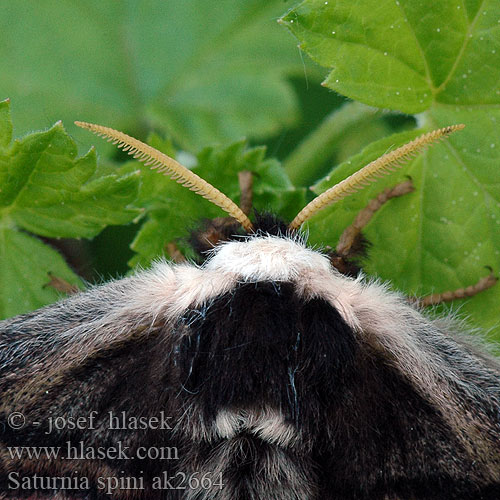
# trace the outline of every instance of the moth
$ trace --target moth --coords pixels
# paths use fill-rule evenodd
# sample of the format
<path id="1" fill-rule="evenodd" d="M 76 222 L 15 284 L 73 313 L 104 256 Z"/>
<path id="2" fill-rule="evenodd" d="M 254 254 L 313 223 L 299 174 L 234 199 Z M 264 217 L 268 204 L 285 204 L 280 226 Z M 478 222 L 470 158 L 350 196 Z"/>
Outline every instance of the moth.
<path id="1" fill-rule="evenodd" d="M 205 260 L 201 265 L 161 262 L 132 276 L 90 288 L 50 306 L 0 322 L 0 498 L 290 500 L 397 500 L 436 499 L 491 500 L 500 498 L 500 363 L 463 332 L 463 327 L 452 318 L 430 318 L 422 304 L 471 295 L 493 285 L 496 279 L 488 277 L 465 289 L 412 301 L 360 273 L 354 258 L 362 246 L 361 229 L 382 204 L 413 189 L 409 181 L 384 191 L 365 208 L 342 236 L 335 250 L 324 252 L 309 248 L 301 225 L 322 208 L 345 197 L 462 126 L 452 126 L 430 132 L 376 160 L 313 200 L 289 224 L 272 214 L 257 214 L 254 219 L 227 197 L 179 163 L 138 140 L 106 127 L 77 122 L 81 126 L 108 138 L 133 155 L 221 207 L 230 217 L 211 221 L 192 238 Z"/>

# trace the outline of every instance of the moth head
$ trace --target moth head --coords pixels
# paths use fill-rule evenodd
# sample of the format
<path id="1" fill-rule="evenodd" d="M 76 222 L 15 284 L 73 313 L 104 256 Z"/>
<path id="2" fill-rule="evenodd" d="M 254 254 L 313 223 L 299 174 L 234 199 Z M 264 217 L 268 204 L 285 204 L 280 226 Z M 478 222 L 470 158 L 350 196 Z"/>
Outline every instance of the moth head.
<path id="1" fill-rule="evenodd" d="M 156 170 L 169 176 L 174 180 L 207 199 L 227 213 L 233 219 L 215 219 L 206 226 L 206 240 L 209 245 L 217 244 L 227 232 L 235 232 L 239 225 L 250 235 L 259 229 L 264 232 L 273 225 L 281 225 L 274 219 L 262 218 L 256 226 L 245 212 L 223 193 L 172 158 L 150 146 L 126 134 L 108 127 L 77 121 L 75 125 L 89 130 L 115 144 L 135 158 Z M 317 197 L 301 210 L 286 228 L 275 227 L 276 231 L 283 233 L 292 233 L 299 230 L 304 222 L 321 210 L 370 184 L 380 177 L 396 169 L 421 152 L 428 146 L 446 137 L 453 132 L 464 128 L 463 123 L 438 129 L 422 135 L 402 146 L 381 156 Z"/>

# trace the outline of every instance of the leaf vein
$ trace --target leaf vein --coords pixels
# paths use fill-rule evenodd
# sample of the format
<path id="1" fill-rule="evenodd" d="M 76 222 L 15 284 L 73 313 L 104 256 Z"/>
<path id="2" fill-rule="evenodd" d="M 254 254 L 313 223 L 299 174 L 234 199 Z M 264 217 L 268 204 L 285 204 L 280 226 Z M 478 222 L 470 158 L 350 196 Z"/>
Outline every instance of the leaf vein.
<path id="1" fill-rule="evenodd" d="M 442 92 L 446 87 L 449 82 L 456 71 L 461 60 L 464 54 L 469 41 L 472 37 L 472 32 L 478 19 L 483 9 L 484 5 L 487 0 L 482 0 L 481 5 L 478 10 L 474 18 L 470 24 L 468 29 L 465 35 L 464 42 L 461 47 L 456 59 L 449 73 L 445 79 L 440 86 L 436 89 L 436 93 Z"/>
<path id="2" fill-rule="evenodd" d="M 426 79 L 433 94 L 435 95 L 436 89 L 433 83 L 427 59 L 424 51 L 417 36 L 414 28 L 409 21 L 400 2 L 396 2 L 399 9 L 403 15 L 403 17 L 407 24 L 411 28 L 410 30 L 413 36 L 418 49 L 420 51 L 423 61 L 426 74 Z"/>

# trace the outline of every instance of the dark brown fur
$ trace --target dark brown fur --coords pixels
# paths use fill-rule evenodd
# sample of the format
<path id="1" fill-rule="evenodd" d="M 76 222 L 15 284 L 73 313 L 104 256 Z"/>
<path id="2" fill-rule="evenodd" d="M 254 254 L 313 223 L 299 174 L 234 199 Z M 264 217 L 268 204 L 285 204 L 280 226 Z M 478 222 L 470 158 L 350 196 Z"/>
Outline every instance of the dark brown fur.
<path id="1" fill-rule="evenodd" d="M 303 286 L 309 275 L 298 275 L 295 280 L 269 281 L 236 279 L 224 293 L 217 293 L 170 316 L 160 307 L 140 314 L 136 307 L 136 295 L 147 305 L 157 300 L 153 280 L 154 272 L 106 284 L 35 312 L 0 322 L 0 489 L 9 498 L 29 497 L 36 491 L 13 489 L 9 474 L 15 471 L 20 477 L 47 476 L 88 477 L 89 490 L 64 492 L 71 498 L 105 499 L 110 497 L 99 486 L 100 478 L 143 478 L 144 489 L 116 488 L 113 499 L 320 500 L 454 499 L 459 500 L 498 500 L 500 484 L 500 372 L 498 362 L 452 332 L 456 324 L 429 320 L 409 304 L 372 284 L 356 284 L 333 273 L 334 279 L 362 293 L 370 291 L 363 303 L 353 305 L 361 327 L 352 327 L 323 291 L 304 295 Z M 64 456 L 68 444 L 92 451 L 121 447 L 129 458 L 32 459 L 11 457 L 12 447 L 60 447 Z M 111 429 L 109 412 L 127 419 L 168 417 L 165 428 Z M 172 486 L 186 486 L 182 478 L 206 475 L 205 487 L 153 490 L 154 477 L 170 476 Z M 84 417 L 84 428 L 62 428 L 48 434 L 50 417 Z M 136 457 L 141 448 L 176 452 L 163 460 Z M 261 231 L 275 232 L 281 242 L 285 225 L 264 217 Z M 21 411 L 27 422 L 20 430 L 12 429 L 7 417 Z M 88 424 L 91 412 L 97 412 L 91 429 Z M 248 241 L 269 237 L 259 232 Z M 55 491 L 37 491 L 52 499 Z M 171 270 L 162 269 L 169 284 Z M 220 489 L 216 483 L 220 476 L 224 484 Z"/>

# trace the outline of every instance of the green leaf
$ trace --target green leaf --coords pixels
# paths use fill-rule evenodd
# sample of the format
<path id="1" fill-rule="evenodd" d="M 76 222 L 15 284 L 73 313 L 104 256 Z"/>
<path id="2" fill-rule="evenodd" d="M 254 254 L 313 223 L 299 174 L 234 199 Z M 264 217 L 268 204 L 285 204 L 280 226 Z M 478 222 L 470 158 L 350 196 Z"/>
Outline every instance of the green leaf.
<path id="1" fill-rule="evenodd" d="M 47 131 L 34 133 L 16 141 L 5 155 L 0 156 L 0 217 L 10 219 L 19 227 L 44 237 L 90 238 L 96 235 L 108 224 L 124 224 L 130 222 L 140 212 L 125 207 L 135 199 L 137 192 L 138 172 L 117 173 L 100 176 L 97 168 L 95 150 L 91 150 L 85 156 L 78 158 L 76 144 L 67 134 L 59 122 Z"/>
<path id="2" fill-rule="evenodd" d="M 498 88 L 498 69 L 500 65 L 500 4 L 494 0 L 466 5 L 460 0 L 444 0 L 440 2 L 403 0 L 367 0 L 363 2 L 306 0 L 280 20 L 300 39 L 302 49 L 322 65 L 333 69 L 323 84 L 340 93 L 370 105 L 398 110 L 408 113 L 418 113 L 437 103 L 469 105 L 500 104 L 500 92 Z"/>
<path id="3" fill-rule="evenodd" d="M 6 145 L 0 151 L 0 229 L 1 233 L 0 252 L 0 313 L 6 315 L 21 313 L 39 307 L 55 300 L 59 296 L 53 289 L 45 287 L 50 280 L 48 272 L 73 284 L 80 283 L 79 279 L 68 267 L 59 254 L 36 238 L 22 231 L 50 238 L 73 237 L 93 237 L 109 224 L 126 224 L 139 214 L 139 210 L 127 207 L 137 197 L 139 173 L 125 166 L 111 173 L 105 168 L 97 168 L 94 149 L 79 159 L 75 142 L 69 137 L 59 122 L 47 131 L 32 133 L 10 144 L 11 131 L 8 102 L 4 101 L 0 106 L 0 144 Z"/>
<path id="4" fill-rule="evenodd" d="M 63 294 L 48 285 L 50 281 L 50 274 L 62 279 L 73 285 L 82 286 L 80 279 L 71 271 L 60 254 L 56 251 L 36 238 L 12 228 L 0 226 L 0 317 L 5 318 L 27 312 L 53 302 L 60 298 Z"/>
<path id="5" fill-rule="evenodd" d="M 334 247 L 341 233 L 352 221 L 361 208 L 385 188 L 406 180 L 410 176 L 416 189 L 414 193 L 392 200 L 380 209 L 363 232 L 371 244 L 368 257 L 363 263 L 366 272 L 391 282 L 394 288 L 419 296 L 467 287 L 489 273 L 485 266 L 491 266 L 498 277 L 500 266 L 500 197 L 498 168 L 492 165 L 489 177 L 479 177 L 473 166 L 464 163 L 464 152 L 460 149 L 464 139 L 458 133 L 441 144 L 436 145 L 391 176 L 385 177 L 361 191 L 320 212 L 309 222 L 310 240 L 313 244 L 327 244 Z M 348 161 L 340 165 L 326 178 L 312 189 L 319 194 L 386 152 L 415 138 L 421 130 L 394 135 L 374 143 Z M 465 302 L 461 311 L 472 316 L 476 322 L 487 328 L 497 327 L 499 291 L 496 286 Z"/>
<path id="6" fill-rule="evenodd" d="M 466 123 L 466 129 L 430 150 L 404 169 L 414 180 L 417 191 L 398 200 L 393 200 L 376 215 L 365 231 L 373 245 L 367 265 L 368 271 L 390 281 L 399 289 L 420 295 L 473 285 L 488 272 L 485 266 L 491 266 L 498 277 L 500 269 L 500 139 L 497 128 L 500 117 L 500 4 L 493 0 L 470 2 L 444 0 L 440 2 L 400 0 L 368 0 L 363 2 L 306 0 L 287 14 L 282 20 L 300 40 L 301 46 L 313 59 L 331 70 L 324 84 L 345 95 L 371 105 L 417 114 L 423 131 L 455 123 Z M 310 224 L 311 238 L 334 246 L 338 235 L 372 195 L 401 178 L 401 174 L 386 179 L 314 219 Z M 486 328 L 493 328 L 499 338 L 498 307 L 500 300 L 500 284 L 462 304 L 461 311 Z M 405 134 L 374 143 L 371 147 L 334 170 L 329 178 L 314 188 L 319 193 L 389 148 L 407 140 L 415 134 Z"/>
<path id="7" fill-rule="evenodd" d="M 19 130 L 43 126 L 60 119 L 67 123 L 77 119 L 102 123 L 143 136 L 152 126 L 168 132 L 187 149 L 196 150 L 211 142 L 230 141 L 249 135 L 258 136 L 274 132 L 293 121 L 297 113 L 295 96 L 286 78 L 292 73 L 303 73 L 303 64 L 289 36 L 275 24 L 283 6 L 282 0 L 220 0 L 216 2 L 201 2 L 197 0 L 142 0 L 138 1 L 88 0 L 81 2 L 66 0 L 46 0 L 42 2 L 30 2 L 28 13 L 25 2 L 3 2 L 0 20 L 2 71 L 0 75 L 0 87 L 16 104 L 15 122 Z M 83 140 L 84 132 L 70 131 Z"/>
<path id="8" fill-rule="evenodd" d="M 0 102 L 0 148 L 7 147 L 10 143 L 12 139 L 12 124 L 10 116 L 10 108 L 9 99 Z"/>
<path id="9" fill-rule="evenodd" d="M 238 179 L 238 171 L 253 171 L 253 206 L 257 211 L 269 210 L 279 214 L 288 219 L 296 215 L 297 206 L 302 206 L 305 202 L 305 189 L 295 189 L 277 160 L 265 159 L 265 147 L 247 148 L 245 141 L 238 141 L 225 148 L 206 148 L 199 153 L 193 171 L 220 190 L 238 204 L 240 193 Z M 165 244 L 174 240 L 189 257 L 194 257 L 186 244 L 191 229 L 196 228 L 202 219 L 227 216 L 222 210 L 166 177 L 160 175 L 156 172 L 144 169 L 142 187 L 137 203 L 148 210 L 148 218 L 131 246 L 138 254 L 129 264 L 146 266 L 155 258 L 165 253 Z M 163 145 L 156 140 L 153 145 L 166 153 L 170 147 L 168 143 Z"/>

